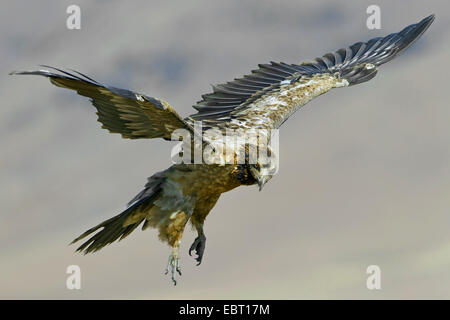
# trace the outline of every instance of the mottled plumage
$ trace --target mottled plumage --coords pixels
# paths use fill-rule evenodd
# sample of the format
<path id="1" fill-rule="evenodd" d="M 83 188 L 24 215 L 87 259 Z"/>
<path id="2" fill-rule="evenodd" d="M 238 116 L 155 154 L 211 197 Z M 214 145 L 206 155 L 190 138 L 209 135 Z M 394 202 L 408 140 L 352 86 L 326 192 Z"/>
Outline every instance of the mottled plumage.
<path id="1" fill-rule="evenodd" d="M 242 130 L 265 129 L 269 132 L 280 127 L 294 112 L 314 98 L 334 88 L 350 86 L 368 81 L 377 75 L 379 66 L 389 61 L 407 48 L 422 35 L 434 20 L 434 14 L 415 24 L 411 25 L 399 32 L 355 44 L 301 64 L 276 63 L 262 64 L 250 74 L 226 83 L 213 86 L 213 92 L 202 96 L 202 100 L 192 106 L 199 112 L 183 119 L 165 101 L 127 90 L 106 86 L 78 72 L 73 73 L 50 67 L 37 71 L 13 73 L 47 76 L 54 85 L 77 91 L 81 95 L 88 97 L 97 110 L 98 120 L 105 129 L 131 139 L 160 137 L 170 141 L 177 129 L 184 129 L 194 137 L 199 137 L 202 147 L 220 150 L 225 140 L 216 141 L 196 130 L 195 121 L 202 121 L 202 131 L 214 128 L 221 132 L 231 129 Z M 186 163 L 176 164 L 150 177 L 144 189 L 130 201 L 125 211 L 87 231 L 72 242 L 76 242 L 90 236 L 77 250 L 86 253 L 94 252 L 115 241 L 123 239 L 139 226 L 143 229 L 150 227 L 158 229 L 160 238 L 172 247 L 167 269 L 175 283 L 175 273 L 180 272 L 178 250 L 185 227 L 189 220 L 199 234 L 188 252 L 196 251 L 198 264 L 202 261 L 206 240 L 203 230 L 204 220 L 222 194 L 239 186 L 259 184 L 260 189 L 275 173 L 274 151 L 269 148 L 269 156 L 254 163 L 248 162 L 250 145 L 238 134 L 236 148 L 228 156 L 218 152 L 214 164 L 207 164 L 213 156 L 204 156 L 203 163 Z M 243 163 L 237 161 L 241 151 L 245 159 Z M 229 158 L 236 162 L 227 162 Z"/>

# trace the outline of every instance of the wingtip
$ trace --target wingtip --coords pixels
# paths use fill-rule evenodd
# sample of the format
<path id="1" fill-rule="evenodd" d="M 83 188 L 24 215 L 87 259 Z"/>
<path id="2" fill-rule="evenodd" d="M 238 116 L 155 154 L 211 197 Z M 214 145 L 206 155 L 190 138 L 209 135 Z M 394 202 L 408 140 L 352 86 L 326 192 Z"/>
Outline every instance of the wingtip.
<path id="1" fill-rule="evenodd" d="M 26 74 L 26 71 L 12 71 L 7 74 L 9 75 L 19 75 Z"/>
<path id="2" fill-rule="evenodd" d="M 47 70 L 39 69 L 41 70 L 31 71 L 12 71 L 7 75 L 43 75 L 49 73 L 49 71 Z"/>
<path id="3" fill-rule="evenodd" d="M 424 26 L 424 29 L 426 29 L 432 24 L 435 19 L 435 15 L 434 13 L 424 18 L 418 23 L 416 24 Z"/>
<path id="4" fill-rule="evenodd" d="M 435 14 L 433 13 L 431 14 L 424 19 L 425 20 L 429 21 L 433 21 L 435 18 Z"/>

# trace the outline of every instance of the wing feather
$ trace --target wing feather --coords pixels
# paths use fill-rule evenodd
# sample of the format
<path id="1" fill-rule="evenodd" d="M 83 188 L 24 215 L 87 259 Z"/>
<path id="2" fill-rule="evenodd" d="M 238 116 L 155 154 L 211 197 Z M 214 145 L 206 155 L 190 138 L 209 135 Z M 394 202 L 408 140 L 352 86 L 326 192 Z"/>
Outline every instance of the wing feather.
<path id="1" fill-rule="evenodd" d="M 120 133 L 122 137 L 131 139 L 146 138 L 155 138 L 159 137 L 170 140 L 172 132 L 180 127 L 188 130 L 192 130 L 189 124 L 184 121 L 172 108 L 168 103 L 162 100 L 133 92 L 129 90 L 103 85 L 89 77 L 77 71 L 70 72 L 60 69 L 47 66 L 42 66 L 57 71 L 42 70 L 34 71 L 14 72 L 11 74 L 34 75 L 38 75 L 48 77 L 53 84 L 57 86 L 77 91 L 78 94 L 90 98 L 91 103 L 96 107 L 97 111 L 98 121 L 102 123 L 102 127 L 113 133 Z"/>
<path id="2" fill-rule="evenodd" d="M 368 81 L 377 75 L 378 66 L 389 61 L 405 50 L 421 36 L 434 20 L 434 15 L 430 15 L 419 22 L 408 26 L 399 32 L 390 34 L 384 37 L 378 37 L 365 42 L 358 42 L 346 47 L 300 64 L 289 64 L 282 62 L 270 62 L 270 64 L 259 64 L 259 69 L 252 70 L 250 74 L 226 83 L 213 86 L 213 93 L 201 95 L 203 99 L 193 106 L 198 112 L 189 117 L 187 121 L 202 120 L 207 120 L 209 127 L 216 125 L 224 125 L 234 119 L 247 119 L 245 126 L 251 126 L 252 117 L 260 124 L 266 122 L 266 126 L 270 127 L 285 120 L 292 112 L 293 107 L 277 109 L 270 105 L 271 111 L 264 112 L 260 104 L 266 101 L 272 101 L 281 94 L 283 90 L 287 90 L 285 85 L 295 86 L 296 83 L 306 82 L 311 79 L 324 83 L 330 81 L 329 77 L 336 77 L 335 86 L 342 86 L 342 81 L 346 81 L 345 85 L 353 85 Z M 316 90 L 317 94 L 322 94 L 334 86 L 332 84 L 327 90 Z M 296 94 L 305 94 L 301 89 Z M 305 104 L 311 97 L 303 100 Z M 300 96 L 299 99 L 291 101 L 301 101 Z M 272 118 L 280 120 L 274 122 Z M 274 113 L 280 113 L 275 116 Z"/>

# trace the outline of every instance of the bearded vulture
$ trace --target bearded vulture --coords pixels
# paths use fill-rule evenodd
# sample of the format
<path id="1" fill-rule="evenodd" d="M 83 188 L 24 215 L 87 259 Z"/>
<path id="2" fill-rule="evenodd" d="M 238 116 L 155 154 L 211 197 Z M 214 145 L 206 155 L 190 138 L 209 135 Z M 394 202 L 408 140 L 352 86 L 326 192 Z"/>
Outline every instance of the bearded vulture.
<path id="1" fill-rule="evenodd" d="M 242 185 L 258 185 L 260 189 L 276 172 L 276 151 L 268 146 L 263 156 L 250 159 L 249 154 L 256 141 L 246 143 L 246 132 L 264 132 L 269 143 L 272 131 L 277 129 L 297 110 L 311 100 L 331 89 L 356 85 L 374 78 L 380 66 L 403 52 L 423 34 L 434 20 L 434 15 L 430 15 L 419 22 L 408 26 L 399 32 L 357 43 L 303 63 L 295 64 L 276 62 L 261 64 L 249 74 L 226 83 L 213 86 L 213 92 L 203 95 L 201 100 L 193 106 L 198 112 L 183 119 L 166 101 L 131 91 L 104 85 L 79 72 L 63 70 L 47 66 L 38 71 L 11 72 L 13 74 L 47 76 L 54 85 L 73 90 L 89 99 L 97 110 L 98 120 L 105 129 L 129 139 L 147 139 L 159 137 L 168 140 L 179 140 L 179 133 L 187 133 L 191 136 L 186 140 L 192 143 L 189 151 L 183 143 L 180 153 L 190 155 L 197 147 L 209 151 L 200 155 L 200 161 L 181 161 L 150 177 L 143 190 L 130 201 L 126 210 L 88 230 L 75 239 L 73 243 L 90 236 L 76 251 L 87 253 L 95 252 L 109 244 L 126 237 L 141 224 L 143 229 L 150 227 L 159 229 L 159 238 L 172 247 L 166 270 L 175 285 L 177 272 L 181 275 L 179 264 L 179 248 L 185 226 L 189 220 L 199 235 L 190 247 L 189 252 L 195 251 L 197 264 L 202 262 L 206 239 L 203 228 L 205 219 L 222 194 Z M 218 139 L 204 133 L 212 130 L 219 133 L 239 132 L 230 147 L 229 139 Z M 223 148 L 226 141 L 228 149 L 224 156 Z"/>

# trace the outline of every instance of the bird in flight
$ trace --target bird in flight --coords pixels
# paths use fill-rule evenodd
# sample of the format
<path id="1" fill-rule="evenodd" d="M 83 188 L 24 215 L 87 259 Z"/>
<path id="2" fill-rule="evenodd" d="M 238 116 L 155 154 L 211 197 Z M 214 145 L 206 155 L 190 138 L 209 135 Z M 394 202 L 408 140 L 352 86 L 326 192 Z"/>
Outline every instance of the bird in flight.
<path id="1" fill-rule="evenodd" d="M 54 85 L 73 90 L 89 99 L 97 110 L 98 120 L 104 128 L 127 139 L 140 139 L 161 138 L 172 141 L 175 133 L 182 131 L 191 135 L 190 141 L 197 139 L 189 149 L 182 149 L 190 155 L 198 145 L 212 152 L 208 155 L 203 154 L 200 162 L 186 161 L 174 164 L 167 169 L 157 173 L 149 178 L 143 190 L 132 199 L 124 211 L 88 230 L 73 241 L 73 243 L 90 236 L 76 251 L 87 253 L 96 252 L 105 246 L 126 237 L 141 224 L 143 230 L 151 226 L 159 230 L 159 238 L 171 246 L 171 252 L 166 269 L 176 286 L 176 273 L 181 274 L 179 262 L 179 248 L 185 226 L 189 221 L 199 234 L 190 247 L 189 254 L 195 251 L 198 265 L 202 262 L 206 241 L 203 225 L 207 216 L 222 194 L 242 185 L 258 185 L 260 190 L 272 177 L 276 171 L 275 151 L 268 148 L 265 156 L 249 162 L 250 144 L 239 134 L 230 154 L 226 152 L 226 156 L 231 155 L 231 162 L 220 150 L 225 140 L 216 140 L 202 134 L 212 129 L 222 132 L 229 130 L 266 130 L 266 136 L 270 136 L 272 131 L 277 129 L 298 109 L 314 98 L 334 88 L 351 86 L 365 82 L 375 77 L 381 65 L 391 60 L 405 50 L 422 35 L 434 20 L 434 15 L 430 15 L 419 22 L 408 26 L 399 32 L 357 43 L 300 64 L 293 64 L 273 62 L 262 64 L 250 74 L 226 83 L 213 86 L 213 92 L 203 95 L 201 100 L 193 106 L 198 112 L 183 119 L 166 101 L 127 90 L 104 85 L 77 71 L 71 72 L 47 66 L 43 70 L 16 72 L 10 74 L 37 75 L 48 77 Z M 201 123 L 200 129 L 195 125 Z"/>

